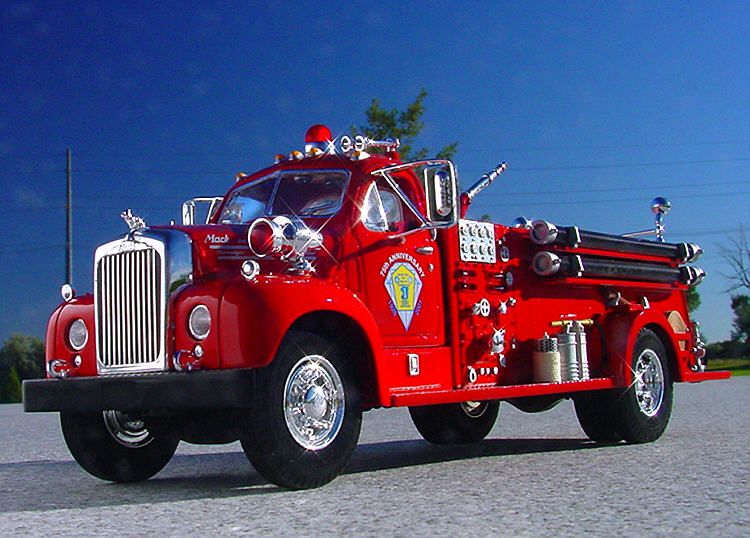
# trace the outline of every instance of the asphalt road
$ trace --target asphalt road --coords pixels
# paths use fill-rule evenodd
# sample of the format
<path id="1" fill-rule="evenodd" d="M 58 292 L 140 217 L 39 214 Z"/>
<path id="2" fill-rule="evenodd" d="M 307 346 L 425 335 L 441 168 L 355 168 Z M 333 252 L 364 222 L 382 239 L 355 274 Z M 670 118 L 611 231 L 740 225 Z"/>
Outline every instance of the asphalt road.
<path id="1" fill-rule="evenodd" d="M 191 535 L 398 536 L 450 535 L 455 536 L 576 536 L 583 533 L 601 536 L 750 536 L 750 376 L 726 381 L 676 386 L 675 409 L 666 434 L 658 441 L 649 445 L 598 447 L 587 441 L 579 428 L 570 401 L 542 414 L 528 415 L 502 404 L 498 422 L 487 440 L 471 447 L 432 447 L 420 439 L 405 410 L 379 410 L 366 413 L 361 441 L 347 472 L 322 489 L 298 492 L 284 491 L 266 483 L 249 465 L 238 444 L 214 447 L 182 444 L 170 464 L 154 478 L 141 484 L 117 485 L 100 481 L 84 473 L 67 453 L 55 414 L 24 414 L 19 405 L 0 405 L 0 536 L 58 535 L 181 536 Z"/>

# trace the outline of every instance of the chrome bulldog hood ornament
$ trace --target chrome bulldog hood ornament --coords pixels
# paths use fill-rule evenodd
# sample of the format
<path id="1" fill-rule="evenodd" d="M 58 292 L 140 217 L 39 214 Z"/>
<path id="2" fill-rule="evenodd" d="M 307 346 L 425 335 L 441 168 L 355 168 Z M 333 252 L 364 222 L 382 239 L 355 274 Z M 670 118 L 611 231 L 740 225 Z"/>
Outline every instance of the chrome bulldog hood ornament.
<path id="1" fill-rule="evenodd" d="M 121 218 L 125 221 L 129 228 L 129 234 L 133 235 L 133 233 L 145 228 L 146 224 L 143 218 L 133 215 L 133 214 L 130 208 L 128 208 L 120 214 Z"/>

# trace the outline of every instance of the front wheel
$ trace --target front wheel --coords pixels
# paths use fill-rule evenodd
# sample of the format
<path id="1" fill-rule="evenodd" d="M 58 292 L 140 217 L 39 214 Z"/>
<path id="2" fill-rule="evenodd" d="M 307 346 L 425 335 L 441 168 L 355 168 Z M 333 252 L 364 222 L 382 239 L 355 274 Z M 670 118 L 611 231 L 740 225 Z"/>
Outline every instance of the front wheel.
<path id="1" fill-rule="evenodd" d="M 135 482 L 145 480 L 159 472 L 171 459 L 180 440 L 166 428 L 154 428 L 152 424 L 147 424 L 137 416 L 114 410 L 98 412 L 83 413 L 73 412 L 61 412 L 60 419 L 64 439 L 73 457 L 84 470 L 101 479 L 116 482 Z"/>
<path id="2" fill-rule="evenodd" d="M 256 371 L 255 393 L 251 408 L 240 416 L 242 447 L 251 463 L 264 478 L 280 486 L 292 489 L 302 489 L 318 487 L 334 479 L 346 466 L 357 444 L 361 426 L 361 406 L 351 363 L 346 361 L 341 350 L 329 339 L 315 333 L 304 331 L 292 331 L 285 339 L 276 357 L 269 366 Z"/>
<path id="3" fill-rule="evenodd" d="M 424 439 L 433 444 L 441 445 L 450 444 L 465 444 L 477 442 L 485 438 L 494 426 L 498 414 L 499 406 L 499 401 L 470 401 L 456 404 L 449 404 L 413 407 L 409 408 L 410 415 L 415 426 Z"/>

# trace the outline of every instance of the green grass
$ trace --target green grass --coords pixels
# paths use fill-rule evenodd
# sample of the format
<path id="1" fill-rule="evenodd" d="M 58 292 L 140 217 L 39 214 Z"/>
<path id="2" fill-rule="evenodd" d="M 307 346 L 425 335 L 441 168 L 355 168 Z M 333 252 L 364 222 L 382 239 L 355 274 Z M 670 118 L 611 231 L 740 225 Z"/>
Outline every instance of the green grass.
<path id="1" fill-rule="evenodd" d="M 708 364 L 708 370 L 727 370 L 731 371 L 733 376 L 746 376 L 750 375 L 750 358 L 731 358 L 727 359 L 709 359 Z"/>

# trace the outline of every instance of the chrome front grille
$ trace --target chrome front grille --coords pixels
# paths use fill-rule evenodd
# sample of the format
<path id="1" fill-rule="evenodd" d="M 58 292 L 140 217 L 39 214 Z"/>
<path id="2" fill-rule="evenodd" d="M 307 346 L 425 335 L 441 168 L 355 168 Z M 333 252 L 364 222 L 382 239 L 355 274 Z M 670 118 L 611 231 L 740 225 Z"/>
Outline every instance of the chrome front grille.
<path id="1" fill-rule="evenodd" d="M 95 271 L 95 286 L 97 355 L 100 371 L 105 372 L 161 370 L 165 368 L 165 334 L 166 318 L 165 265 L 163 244 L 157 241 L 137 242 L 126 240 L 105 245 L 103 253 L 97 252 Z"/>

